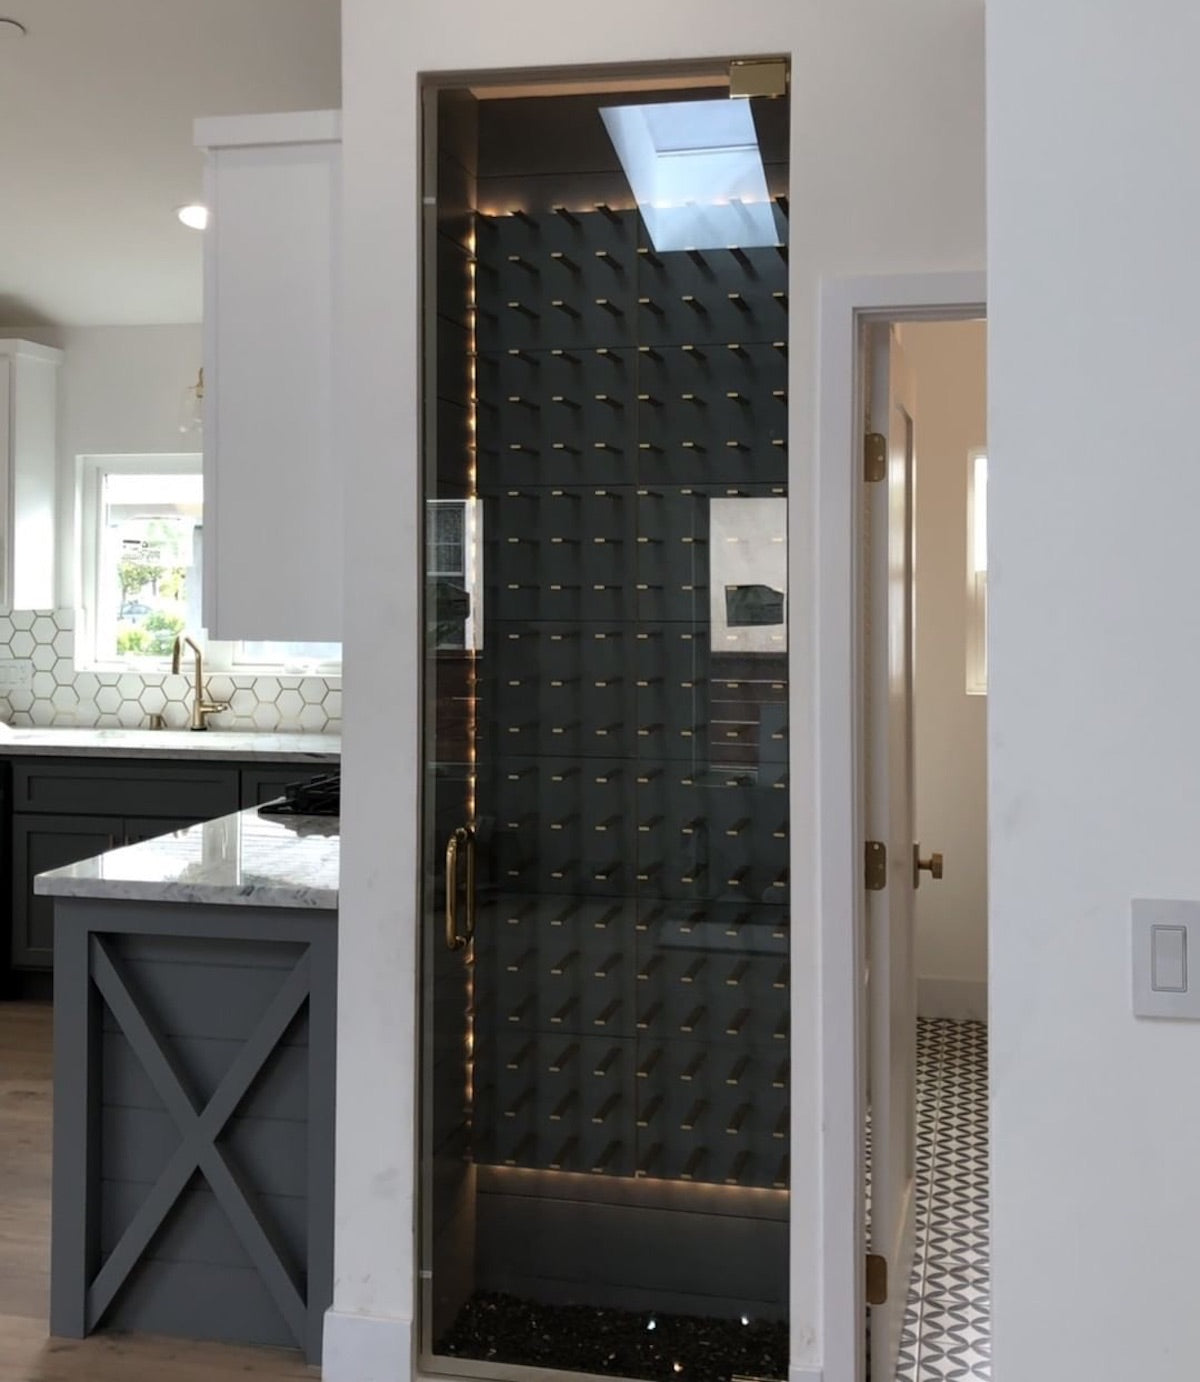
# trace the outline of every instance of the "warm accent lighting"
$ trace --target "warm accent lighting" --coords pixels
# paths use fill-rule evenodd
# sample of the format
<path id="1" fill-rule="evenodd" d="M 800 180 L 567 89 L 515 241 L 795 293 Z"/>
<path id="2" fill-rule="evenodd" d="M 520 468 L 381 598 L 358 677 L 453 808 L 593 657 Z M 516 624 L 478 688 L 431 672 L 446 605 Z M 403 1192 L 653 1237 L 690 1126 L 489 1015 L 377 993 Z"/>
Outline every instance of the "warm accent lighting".
<path id="1" fill-rule="evenodd" d="M 765 246 L 778 246 L 781 242 L 749 101 L 725 99 L 603 108 L 601 113 L 656 251 Z"/>
<path id="2" fill-rule="evenodd" d="M 209 215 L 208 208 L 201 204 L 190 204 L 176 208 L 176 214 L 182 224 L 189 228 L 202 231 L 207 227 Z"/>

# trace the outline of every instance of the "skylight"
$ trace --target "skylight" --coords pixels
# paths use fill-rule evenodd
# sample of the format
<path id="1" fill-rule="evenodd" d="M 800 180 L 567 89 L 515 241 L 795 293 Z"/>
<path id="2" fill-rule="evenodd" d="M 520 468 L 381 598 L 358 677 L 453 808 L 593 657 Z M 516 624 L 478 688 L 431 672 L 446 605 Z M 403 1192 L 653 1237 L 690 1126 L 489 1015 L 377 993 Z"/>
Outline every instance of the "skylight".
<path id="1" fill-rule="evenodd" d="M 601 113 L 656 251 L 734 247 L 775 246 L 781 244 L 749 100 L 724 99 L 602 108 Z"/>

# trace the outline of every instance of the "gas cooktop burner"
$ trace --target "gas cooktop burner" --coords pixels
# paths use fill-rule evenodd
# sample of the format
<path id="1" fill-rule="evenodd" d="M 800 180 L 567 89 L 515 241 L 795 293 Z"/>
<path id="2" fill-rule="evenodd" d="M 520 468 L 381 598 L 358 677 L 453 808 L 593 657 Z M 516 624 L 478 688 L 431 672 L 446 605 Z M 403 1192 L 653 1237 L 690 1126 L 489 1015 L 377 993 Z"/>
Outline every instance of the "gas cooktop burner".
<path id="1" fill-rule="evenodd" d="M 305 815 L 338 816 L 340 811 L 340 773 L 329 773 L 287 785 L 282 799 L 274 800 L 259 807 L 259 815 L 301 816 Z"/>

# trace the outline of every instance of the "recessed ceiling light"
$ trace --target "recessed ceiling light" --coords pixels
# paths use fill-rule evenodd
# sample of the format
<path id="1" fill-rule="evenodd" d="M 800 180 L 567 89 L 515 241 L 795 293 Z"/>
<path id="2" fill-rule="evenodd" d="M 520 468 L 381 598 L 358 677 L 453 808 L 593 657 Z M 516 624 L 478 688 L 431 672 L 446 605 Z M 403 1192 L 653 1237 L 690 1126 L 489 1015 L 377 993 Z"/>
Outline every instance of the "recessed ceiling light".
<path id="1" fill-rule="evenodd" d="M 201 204 L 190 204 L 176 208 L 176 214 L 180 221 L 187 227 L 197 230 L 204 230 L 208 222 L 208 208 Z"/>

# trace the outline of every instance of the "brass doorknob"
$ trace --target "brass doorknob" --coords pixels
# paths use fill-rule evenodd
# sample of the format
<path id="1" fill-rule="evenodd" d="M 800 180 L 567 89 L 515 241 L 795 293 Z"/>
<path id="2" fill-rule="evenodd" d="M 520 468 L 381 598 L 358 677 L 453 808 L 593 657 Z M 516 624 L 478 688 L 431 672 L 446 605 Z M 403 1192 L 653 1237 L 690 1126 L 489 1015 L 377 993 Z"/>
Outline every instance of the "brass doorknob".
<path id="1" fill-rule="evenodd" d="M 939 852 L 933 852 L 928 859 L 921 859 L 918 853 L 917 862 L 917 871 L 928 871 L 934 879 L 941 880 L 944 872 L 943 861 L 943 855 Z"/>

